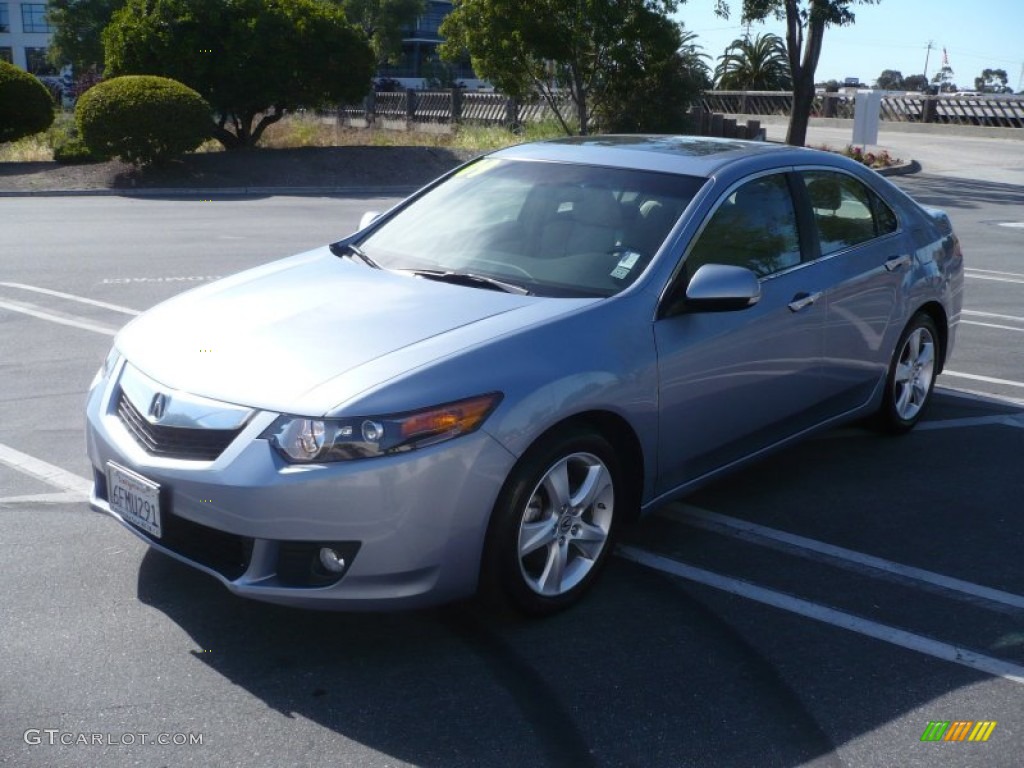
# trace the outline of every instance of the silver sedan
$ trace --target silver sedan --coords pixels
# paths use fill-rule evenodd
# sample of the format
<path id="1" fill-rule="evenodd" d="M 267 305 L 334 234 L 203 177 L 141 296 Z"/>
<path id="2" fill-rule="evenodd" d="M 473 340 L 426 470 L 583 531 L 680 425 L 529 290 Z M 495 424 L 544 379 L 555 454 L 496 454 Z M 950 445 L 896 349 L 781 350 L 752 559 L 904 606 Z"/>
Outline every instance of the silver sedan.
<path id="1" fill-rule="evenodd" d="M 841 157 L 812 150 L 724 140 L 632 136 L 578 138 L 512 147 L 462 166 L 335 244 L 260 267 L 174 297 L 124 328 L 90 389 L 87 410 L 94 507 L 114 516 L 149 545 L 214 576 L 241 597 L 316 608 L 373 609 L 424 606 L 481 593 L 535 614 L 569 606 L 592 585 L 609 557 L 618 525 L 770 451 L 838 423 L 870 416 L 884 429 L 898 433 L 913 428 L 926 406 L 937 374 L 952 351 L 962 303 L 963 271 L 960 245 L 944 212 L 921 207 L 877 174 Z"/>

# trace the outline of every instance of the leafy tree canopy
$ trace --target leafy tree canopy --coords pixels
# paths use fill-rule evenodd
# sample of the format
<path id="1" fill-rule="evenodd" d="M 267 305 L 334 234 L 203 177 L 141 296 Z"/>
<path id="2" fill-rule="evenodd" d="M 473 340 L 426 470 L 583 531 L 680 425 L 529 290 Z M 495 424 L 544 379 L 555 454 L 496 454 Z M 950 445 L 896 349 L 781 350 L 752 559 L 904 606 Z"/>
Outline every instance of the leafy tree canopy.
<path id="1" fill-rule="evenodd" d="M 349 20 L 363 29 L 370 41 L 378 62 L 396 62 L 401 50 L 401 44 L 405 29 L 413 26 L 426 7 L 426 0 L 333 0 L 342 6 Z"/>
<path id="2" fill-rule="evenodd" d="M 124 6 L 127 0 L 49 0 L 47 18 L 54 31 L 48 51 L 48 58 L 57 68 L 70 62 L 76 74 L 91 70 L 102 71 L 104 60 L 101 36 L 103 30 L 110 21 L 115 11 Z"/>
<path id="3" fill-rule="evenodd" d="M 216 112 L 213 134 L 227 149 L 255 145 L 267 126 L 281 119 L 287 110 L 358 100 L 368 91 L 374 70 L 374 57 L 364 33 L 351 25 L 340 7 L 323 0 L 129 0 L 102 34 L 108 75 L 155 74 L 178 80 L 200 93 Z"/>
<path id="4" fill-rule="evenodd" d="M 926 89 L 928 85 L 928 79 L 922 74 L 914 74 L 906 77 L 903 82 L 903 88 L 908 91 L 922 91 Z"/>
<path id="5" fill-rule="evenodd" d="M 985 68 L 979 76 L 975 78 L 975 89 L 984 93 L 1004 93 L 1008 91 L 1013 92 L 1007 87 L 1008 79 L 1007 72 L 1003 69 L 993 69 Z"/>
<path id="6" fill-rule="evenodd" d="M 770 17 L 786 21 L 786 45 L 793 84 L 793 105 L 786 142 L 800 147 L 805 144 L 807 127 L 815 93 L 814 75 L 820 57 L 825 27 L 830 26 L 841 26 L 854 23 L 855 19 L 851 6 L 862 3 L 873 3 L 878 0 L 738 0 L 742 10 L 743 22 L 763 21 Z M 715 0 L 716 12 L 727 19 L 730 13 L 730 0 Z"/>
<path id="7" fill-rule="evenodd" d="M 790 90 L 792 86 L 789 61 L 785 43 L 779 36 L 773 34 L 757 35 L 754 39 L 744 38 L 734 40 L 719 59 L 715 72 L 716 87 L 725 90 Z"/>
<path id="8" fill-rule="evenodd" d="M 896 70 L 886 69 L 879 76 L 876 81 L 876 86 L 881 89 L 890 90 L 903 90 L 905 87 L 905 82 L 901 72 Z"/>
<path id="9" fill-rule="evenodd" d="M 441 32 L 446 41 L 441 48 L 442 57 L 453 61 L 468 50 L 475 72 L 510 96 L 525 100 L 536 92 L 548 101 L 566 132 L 589 133 L 593 115 L 602 113 L 602 105 L 614 91 L 621 95 L 626 88 L 638 85 L 658 67 L 666 67 L 683 45 L 679 26 L 667 16 L 677 8 L 677 0 L 454 0 L 454 10 L 442 23 Z M 557 94 L 567 91 L 576 109 L 574 118 L 564 113 Z"/>

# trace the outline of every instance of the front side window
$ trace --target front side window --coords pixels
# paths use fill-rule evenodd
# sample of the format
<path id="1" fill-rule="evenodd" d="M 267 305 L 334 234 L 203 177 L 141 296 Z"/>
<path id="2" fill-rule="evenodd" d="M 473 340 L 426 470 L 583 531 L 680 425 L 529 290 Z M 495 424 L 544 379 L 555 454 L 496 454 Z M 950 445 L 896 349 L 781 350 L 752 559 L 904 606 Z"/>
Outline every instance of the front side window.
<path id="1" fill-rule="evenodd" d="M 795 210 L 785 175 L 777 174 L 755 179 L 742 185 L 725 198 L 712 216 L 688 255 L 686 262 L 686 273 L 691 277 L 698 267 L 708 263 L 742 266 L 763 277 L 799 264 L 801 257 Z"/>
<path id="2" fill-rule="evenodd" d="M 0 33 L 6 33 L 10 32 L 8 4 L 5 2 L 0 2 Z M 0 50 L 10 50 L 9 48 Z M 10 61 L 10 59 L 6 59 L 5 60 Z"/>
<path id="3" fill-rule="evenodd" d="M 23 31 L 27 33 L 48 33 L 52 32 L 52 28 L 48 23 L 46 17 L 46 3 L 22 3 L 21 7 Z"/>
<path id="4" fill-rule="evenodd" d="M 463 169 L 415 201 L 357 244 L 363 251 L 384 268 L 412 272 L 430 270 L 481 275 L 516 284 L 534 294 L 550 296 L 611 296 L 631 284 L 646 268 L 704 179 L 661 173 L 556 162 L 515 161 L 484 158 Z"/>
<path id="5" fill-rule="evenodd" d="M 896 216 L 886 203 L 859 180 L 845 174 L 826 171 L 806 171 L 801 174 L 805 184 L 813 211 L 819 239 L 821 255 L 825 256 L 883 235 L 896 231 L 898 224 Z"/>
<path id="6" fill-rule="evenodd" d="M 0 47 L 0 61 L 4 61 L 8 63 L 13 64 L 13 53 L 11 47 Z"/>

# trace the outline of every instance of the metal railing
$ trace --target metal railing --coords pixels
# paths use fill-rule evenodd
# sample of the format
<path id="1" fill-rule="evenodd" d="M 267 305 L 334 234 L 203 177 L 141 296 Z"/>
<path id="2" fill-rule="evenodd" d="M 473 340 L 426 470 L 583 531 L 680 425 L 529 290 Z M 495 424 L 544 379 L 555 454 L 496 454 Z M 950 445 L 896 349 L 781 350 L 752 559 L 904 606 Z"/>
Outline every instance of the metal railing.
<path id="1" fill-rule="evenodd" d="M 910 93 L 883 95 L 881 103 L 881 119 L 886 121 L 1024 128 L 1024 96 L 965 95 L 930 95 Z M 792 110 L 793 95 L 787 92 L 739 91 L 708 91 L 701 97 L 701 107 L 707 111 L 733 115 L 773 115 L 788 116 Z M 815 94 L 811 112 L 811 117 L 853 118 L 855 95 L 845 93 Z"/>

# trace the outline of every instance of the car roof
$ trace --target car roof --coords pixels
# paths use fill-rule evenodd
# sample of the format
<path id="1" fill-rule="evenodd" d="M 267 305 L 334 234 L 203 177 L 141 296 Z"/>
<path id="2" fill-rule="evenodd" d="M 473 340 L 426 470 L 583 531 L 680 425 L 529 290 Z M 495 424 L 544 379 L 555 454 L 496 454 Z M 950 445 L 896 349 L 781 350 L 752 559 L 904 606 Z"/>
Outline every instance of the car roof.
<path id="1" fill-rule="evenodd" d="M 661 135 L 599 135 L 595 136 L 577 136 L 517 145 L 495 152 L 490 156 L 510 159 L 565 162 L 674 173 L 702 177 L 711 177 L 724 168 L 733 164 L 780 166 L 793 164 L 820 163 L 829 153 L 764 142 L 705 137 Z"/>

